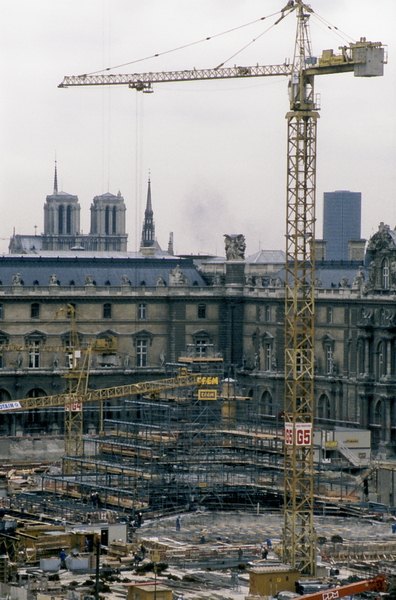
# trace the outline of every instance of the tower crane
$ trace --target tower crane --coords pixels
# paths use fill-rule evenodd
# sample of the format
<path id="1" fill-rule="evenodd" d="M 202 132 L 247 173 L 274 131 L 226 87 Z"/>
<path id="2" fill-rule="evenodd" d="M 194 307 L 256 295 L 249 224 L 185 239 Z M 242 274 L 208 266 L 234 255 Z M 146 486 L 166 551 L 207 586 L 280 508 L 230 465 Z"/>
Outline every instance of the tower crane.
<path id="1" fill-rule="evenodd" d="M 316 152 L 317 124 L 319 115 L 314 93 L 314 77 L 318 75 L 352 72 L 359 77 L 382 76 L 385 59 L 385 47 L 379 42 L 369 42 L 364 38 L 341 48 L 341 54 L 334 54 L 332 50 L 324 50 L 319 60 L 312 56 L 309 28 L 309 19 L 313 12 L 312 8 L 301 0 L 289 0 L 281 11 L 277 23 L 291 13 L 295 12 L 297 23 L 293 62 L 275 65 L 222 67 L 211 69 L 125 74 L 101 74 L 66 76 L 58 87 L 113 85 L 125 85 L 138 91 L 151 92 L 153 83 L 275 76 L 289 77 L 290 110 L 287 114 L 287 193 L 286 226 L 285 331 L 285 459 L 283 553 L 283 560 L 304 574 L 315 575 L 315 535 L 313 523 L 313 441 L 312 436 L 314 412 L 314 303 Z"/>
<path id="2" fill-rule="evenodd" d="M 171 378 L 110 387 L 101 389 L 87 389 L 83 391 L 79 388 L 73 390 L 66 393 L 49 396 L 43 396 L 0 403 L 0 414 L 43 408 L 50 408 L 64 406 L 65 412 L 69 418 L 69 425 L 65 424 L 65 454 L 71 456 L 81 456 L 83 452 L 82 438 L 83 434 L 82 425 L 82 417 L 83 405 L 88 402 L 101 402 L 105 400 L 141 394 L 155 396 L 168 390 L 191 387 L 200 385 L 200 374 L 183 373 Z"/>

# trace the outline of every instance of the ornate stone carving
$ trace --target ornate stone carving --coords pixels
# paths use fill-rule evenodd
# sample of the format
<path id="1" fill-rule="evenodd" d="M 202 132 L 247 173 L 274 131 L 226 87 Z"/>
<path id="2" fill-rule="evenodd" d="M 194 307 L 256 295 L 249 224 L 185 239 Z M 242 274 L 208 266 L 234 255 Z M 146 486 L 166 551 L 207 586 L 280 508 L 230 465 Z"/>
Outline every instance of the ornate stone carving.
<path id="1" fill-rule="evenodd" d="M 185 285 L 189 282 L 185 274 L 183 274 L 182 270 L 181 270 L 179 265 L 177 265 L 174 269 L 170 271 L 169 281 L 170 285 Z"/>
<path id="2" fill-rule="evenodd" d="M 389 225 L 385 224 L 382 221 L 379 226 L 378 232 L 373 235 L 368 244 L 367 249 L 368 252 L 374 252 L 386 249 L 390 250 L 394 250 L 396 247 L 395 241 L 392 235 Z"/>
<path id="3" fill-rule="evenodd" d="M 352 287 L 355 289 L 361 289 L 365 281 L 365 277 L 364 272 L 362 266 L 360 266 L 354 278 Z"/>
<path id="4" fill-rule="evenodd" d="M 349 287 L 348 282 L 348 278 L 344 276 L 345 277 L 342 277 L 339 283 L 339 287 L 344 288 L 344 289 Z"/>
<path id="5" fill-rule="evenodd" d="M 224 234 L 225 242 L 226 261 L 240 260 L 244 260 L 245 256 L 245 251 L 246 247 L 245 236 L 241 234 L 234 234 L 230 235 Z"/>

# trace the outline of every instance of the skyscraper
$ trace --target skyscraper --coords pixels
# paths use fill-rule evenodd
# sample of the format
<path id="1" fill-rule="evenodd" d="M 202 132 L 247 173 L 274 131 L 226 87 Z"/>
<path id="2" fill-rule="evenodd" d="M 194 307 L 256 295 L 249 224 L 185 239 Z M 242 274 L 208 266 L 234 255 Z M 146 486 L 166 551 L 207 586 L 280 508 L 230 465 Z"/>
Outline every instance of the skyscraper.
<path id="1" fill-rule="evenodd" d="M 348 247 L 348 241 L 352 239 L 356 240 L 361 238 L 361 193 L 342 190 L 332 192 L 324 192 L 324 199 L 323 238 L 326 242 L 326 256 L 327 260 L 349 260 Z"/>

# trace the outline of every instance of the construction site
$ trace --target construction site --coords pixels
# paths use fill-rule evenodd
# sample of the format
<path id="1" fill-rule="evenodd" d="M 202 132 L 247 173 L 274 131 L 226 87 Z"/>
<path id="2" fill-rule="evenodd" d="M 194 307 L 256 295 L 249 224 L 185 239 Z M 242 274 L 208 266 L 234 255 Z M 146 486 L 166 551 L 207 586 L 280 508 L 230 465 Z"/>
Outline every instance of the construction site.
<path id="1" fill-rule="evenodd" d="M 180 357 L 180 365 L 168 366 L 175 371 L 172 378 L 113 389 L 79 392 L 80 407 L 71 405 L 73 392 L 55 397 L 28 399 L 32 407 L 65 404 L 65 450 L 59 460 L 51 464 L 36 464 L 30 468 L 16 460 L 3 473 L 3 517 L 0 523 L 0 539 L 6 580 L 16 581 L 17 574 L 26 573 L 40 592 L 62 595 L 77 580 L 80 596 L 94 594 L 96 584 L 83 588 L 89 573 L 96 573 L 97 543 L 101 546 L 100 572 L 110 578 L 110 589 L 120 597 L 130 594 L 125 585 L 155 582 L 177 595 L 194 598 L 223 597 L 244 598 L 250 594 L 252 572 L 257 568 L 264 573 L 281 568 L 283 552 L 284 466 L 284 417 L 260 414 L 259 407 L 232 378 L 226 377 L 222 359 L 210 356 L 210 349 L 205 359 L 188 356 Z M 356 450 L 346 450 L 341 443 L 337 461 L 327 462 L 320 456 L 326 445 L 319 436 L 315 445 L 314 498 L 315 543 L 318 563 L 316 575 L 327 582 L 331 572 L 345 573 L 345 582 L 353 573 L 361 579 L 392 571 L 396 548 L 392 525 L 396 522 L 389 508 L 370 501 L 365 481 L 374 479 L 381 463 L 356 459 L 363 446 L 370 445 L 365 438 L 366 432 L 360 432 L 362 445 Z M 85 403 L 102 414 L 101 402 L 114 395 L 118 396 L 116 404 L 103 413 L 101 431 L 96 435 L 82 434 Z M 61 572 L 59 554 L 64 548 L 68 555 L 68 571 Z M 83 380 L 77 362 L 70 381 Z M 101 574 L 100 585 L 107 585 Z"/>
<path id="2" fill-rule="evenodd" d="M 102 597 L 163 600 L 190 598 L 269 598 L 284 593 L 321 600 L 364 592 L 379 595 L 391 581 L 396 550 L 393 463 L 372 460 L 370 432 L 362 429 L 314 428 L 315 256 L 314 247 L 317 107 L 314 91 L 314 76 L 352 71 L 358 77 L 381 76 L 385 61 L 383 44 L 367 42 L 365 37 L 336 54 L 326 49 L 319 60 L 311 55 L 308 22 L 313 10 L 300 0 L 290 2 L 279 12 L 279 20 L 294 12 L 298 20 L 293 63 L 273 66 L 119 76 L 105 75 L 67 77 L 60 86 L 125 84 L 139 91 L 151 91 L 152 82 L 289 75 L 289 84 L 286 260 L 285 267 L 284 392 L 277 414 L 266 414 L 258 400 L 238 381 L 236 364 L 225 365 L 209 344 L 198 343 L 175 363 L 165 365 L 168 377 L 94 390 L 89 387 L 90 354 L 111 349 L 112 338 L 82 347 L 75 325 L 75 308 L 71 303 L 65 307 L 71 323 L 65 359 L 69 362 L 66 393 L 0 403 L 3 416 L 39 409 L 61 408 L 64 413 L 64 449 L 58 460 L 36 464 L 13 459 L 4 465 L 0 520 L 0 595 L 24 600 L 67 597 L 73 600 Z M 88 409 L 96 413 L 99 425 L 96 433 L 88 432 L 83 421 Z M 387 503 L 376 502 L 375 489 L 386 484 L 390 489 Z M 33 340 L 32 361 L 39 343 Z"/>

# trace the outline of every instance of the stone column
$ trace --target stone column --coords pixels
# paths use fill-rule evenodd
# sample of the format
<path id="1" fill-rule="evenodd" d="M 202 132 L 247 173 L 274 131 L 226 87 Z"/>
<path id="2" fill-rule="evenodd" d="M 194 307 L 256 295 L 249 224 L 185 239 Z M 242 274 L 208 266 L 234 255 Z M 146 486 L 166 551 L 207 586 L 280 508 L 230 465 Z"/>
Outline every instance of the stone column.
<path id="1" fill-rule="evenodd" d="M 370 358 L 369 351 L 370 347 L 369 340 L 370 339 L 366 338 L 364 340 L 364 374 L 369 376 L 370 372 Z"/>

